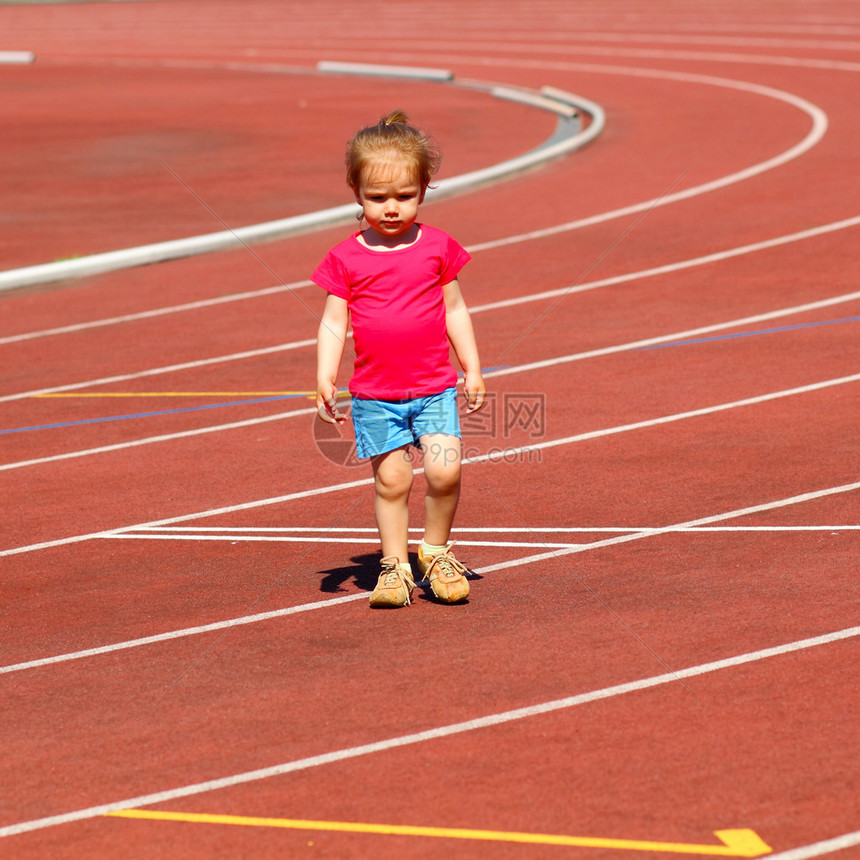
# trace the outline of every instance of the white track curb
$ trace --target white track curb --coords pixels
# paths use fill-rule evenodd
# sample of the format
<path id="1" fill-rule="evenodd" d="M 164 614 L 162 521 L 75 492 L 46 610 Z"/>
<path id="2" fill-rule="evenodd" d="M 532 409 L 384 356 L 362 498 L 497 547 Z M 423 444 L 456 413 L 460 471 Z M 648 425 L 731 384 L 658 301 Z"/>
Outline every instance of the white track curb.
<path id="1" fill-rule="evenodd" d="M 0 52 L 0 64 L 29 64 L 35 62 L 35 56 L 32 52 L 26 51 L 12 51 L 4 50 Z"/>
<path id="2" fill-rule="evenodd" d="M 254 243 L 274 240 L 355 221 L 355 204 L 347 204 L 303 215 L 217 232 L 0 272 L 0 291 L 48 283 L 240 247 Z M 527 171 L 584 146 L 597 137 L 605 126 L 605 114 L 600 106 L 588 100 L 560 90 L 545 87 L 540 93 L 471 83 L 461 85 L 483 90 L 494 96 L 517 100 L 558 114 L 560 124 L 568 125 L 570 134 L 553 135 L 554 143 L 544 145 L 525 155 L 479 170 L 444 180 L 428 192 L 427 200 L 464 193 Z M 317 66 L 323 71 L 350 74 L 388 75 L 394 77 L 418 77 L 426 80 L 443 81 L 458 85 L 445 70 L 326 63 Z M 574 119 L 580 110 L 591 117 L 591 122 L 585 130 L 575 133 Z"/>

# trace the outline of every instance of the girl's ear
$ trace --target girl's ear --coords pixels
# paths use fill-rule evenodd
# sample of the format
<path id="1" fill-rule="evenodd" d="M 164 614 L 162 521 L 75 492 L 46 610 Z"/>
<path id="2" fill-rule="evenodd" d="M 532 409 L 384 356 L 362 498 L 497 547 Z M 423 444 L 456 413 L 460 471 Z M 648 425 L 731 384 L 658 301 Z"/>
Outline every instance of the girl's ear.
<path id="1" fill-rule="evenodd" d="M 356 213 L 356 218 L 359 223 L 363 222 L 364 217 L 364 213 L 363 206 L 360 195 L 360 191 L 359 187 L 352 187 L 354 194 L 356 202 L 359 205 L 360 209 L 358 213 Z"/>
<path id="2" fill-rule="evenodd" d="M 427 187 L 426 185 L 422 187 L 419 199 L 419 205 L 423 204 L 427 189 L 428 185 Z"/>
<path id="3" fill-rule="evenodd" d="M 349 187 L 352 188 L 352 192 L 355 196 L 355 201 L 360 206 L 359 210 L 355 214 L 355 219 L 360 225 L 364 218 L 364 206 L 361 201 L 361 194 L 359 189 L 352 186 Z"/>

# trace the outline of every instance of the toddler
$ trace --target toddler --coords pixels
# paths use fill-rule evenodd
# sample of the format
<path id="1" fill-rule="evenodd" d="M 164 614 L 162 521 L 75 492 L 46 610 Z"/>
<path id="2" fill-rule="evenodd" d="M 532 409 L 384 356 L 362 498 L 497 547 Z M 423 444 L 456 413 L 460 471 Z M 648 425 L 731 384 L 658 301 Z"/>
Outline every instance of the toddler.
<path id="1" fill-rule="evenodd" d="M 382 547 L 381 573 L 370 599 L 371 608 L 408 606 L 415 584 L 408 556 L 408 501 L 413 479 L 410 445 L 423 451 L 426 483 L 424 536 L 418 551 L 418 567 L 438 600 L 458 604 L 470 595 L 465 566 L 453 556 L 449 537 L 461 490 L 461 444 L 456 392 L 457 374 L 449 359 L 449 341 L 465 374 L 464 391 L 468 413 L 482 408 L 486 391 L 470 316 L 456 276 L 471 257 L 449 234 L 417 221 L 418 210 L 441 159 L 434 146 L 399 110 L 353 136 L 346 149 L 347 180 L 361 209 L 358 217 L 368 225 L 332 249 L 313 273 L 312 280 L 328 293 L 318 333 L 317 356 L 317 407 L 321 420 L 338 424 L 346 419 L 337 409 L 337 375 L 350 321 L 355 345 L 354 371 L 349 387 L 358 458 L 369 458 L 375 483 L 375 515 Z"/>

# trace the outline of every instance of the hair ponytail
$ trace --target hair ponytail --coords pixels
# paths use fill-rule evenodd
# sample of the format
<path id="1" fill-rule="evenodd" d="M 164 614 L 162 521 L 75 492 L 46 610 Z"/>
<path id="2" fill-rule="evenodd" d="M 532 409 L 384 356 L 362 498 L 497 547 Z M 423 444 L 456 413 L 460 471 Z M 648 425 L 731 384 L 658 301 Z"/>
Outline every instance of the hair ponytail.
<path id="1" fill-rule="evenodd" d="M 409 125 L 409 117 L 401 110 L 395 110 L 381 120 L 379 124 L 388 127 L 395 124 L 405 125 Z"/>

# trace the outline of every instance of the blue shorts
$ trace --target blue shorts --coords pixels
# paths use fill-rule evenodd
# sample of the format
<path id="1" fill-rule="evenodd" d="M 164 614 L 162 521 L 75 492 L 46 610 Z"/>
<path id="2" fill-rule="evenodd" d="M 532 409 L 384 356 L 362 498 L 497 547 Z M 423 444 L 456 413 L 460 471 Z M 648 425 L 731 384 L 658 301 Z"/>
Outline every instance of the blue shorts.
<path id="1" fill-rule="evenodd" d="M 461 437 L 455 387 L 450 387 L 441 393 L 413 399 L 392 401 L 352 398 L 352 415 L 356 440 L 356 453 L 359 458 L 367 458 L 383 454 L 409 444 L 417 445 L 421 435 L 440 434 Z"/>

